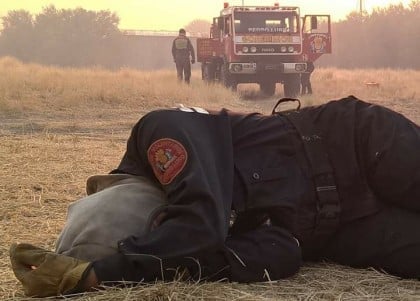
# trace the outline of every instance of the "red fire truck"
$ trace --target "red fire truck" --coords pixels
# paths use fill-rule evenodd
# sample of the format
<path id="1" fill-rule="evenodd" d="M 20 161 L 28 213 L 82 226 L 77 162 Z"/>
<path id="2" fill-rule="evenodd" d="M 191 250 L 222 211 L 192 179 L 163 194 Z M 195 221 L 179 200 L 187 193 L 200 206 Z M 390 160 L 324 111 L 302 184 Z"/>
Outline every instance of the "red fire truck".
<path id="1" fill-rule="evenodd" d="M 213 23 L 210 29 L 210 38 L 197 38 L 197 60 L 201 63 L 202 79 L 210 82 L 217 81 L 234 90 L 239 83 L 258 83 L 262 92 L 270 96 L 275 93 L 276 83 L 283 83 L 285 97 L 294 97 L 299 93 L 300 83 L 300 74 L 306 71 L 306 62 L 315 60 L 325 53 L 331 53 L 331 24 L 329 15 L 306 15 L 301 19 L 299 7 L 280 6 L 276 3 L 272 6 L 230 6 L 226 2 L 218 17 L 213 18 Z"/>

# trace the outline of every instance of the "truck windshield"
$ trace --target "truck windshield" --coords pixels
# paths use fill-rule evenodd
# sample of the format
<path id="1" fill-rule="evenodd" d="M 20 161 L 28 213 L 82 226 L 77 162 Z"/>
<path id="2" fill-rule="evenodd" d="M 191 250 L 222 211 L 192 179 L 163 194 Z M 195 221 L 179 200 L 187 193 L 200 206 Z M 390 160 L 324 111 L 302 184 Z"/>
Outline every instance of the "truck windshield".
<path id="1" fill-rule="evenodd" d="M 294 33 L 298 32 L 298 15 L 294 12 L 274 11 L 240 11 L 234 13 L 234 29 L 236 34 L 257 33 Z"/>

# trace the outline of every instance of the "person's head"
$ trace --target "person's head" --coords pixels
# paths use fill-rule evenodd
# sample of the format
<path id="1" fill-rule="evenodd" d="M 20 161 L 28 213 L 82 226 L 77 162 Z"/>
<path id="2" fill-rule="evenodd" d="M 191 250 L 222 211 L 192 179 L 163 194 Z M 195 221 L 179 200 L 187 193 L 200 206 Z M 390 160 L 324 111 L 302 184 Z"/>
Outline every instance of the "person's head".
<path id="1" fill-rule="evenodd" d="M 164 210 L 166 206 L 166 197 L 163 191 L 153 183 L 144 177 L 122 174 L 110 174 L 108 175 L 96 175 L 89 178 L 86 186 L 87 196 L 71 204 L 68 211 L 66 223 L 56 243 L 56 252 L 62 254 L 88 261 L 93 261 L 117 253 L 117 242 L 131 235 L 142 235 L 153 230 L 164 216 Z"/>
<path id="2" fill-rule="evenodd" d="M 186 35 L 186 33 L 185 29 L 181 28 L 180 30 L 179 28 L 179 35 L 184 36 Z"/>

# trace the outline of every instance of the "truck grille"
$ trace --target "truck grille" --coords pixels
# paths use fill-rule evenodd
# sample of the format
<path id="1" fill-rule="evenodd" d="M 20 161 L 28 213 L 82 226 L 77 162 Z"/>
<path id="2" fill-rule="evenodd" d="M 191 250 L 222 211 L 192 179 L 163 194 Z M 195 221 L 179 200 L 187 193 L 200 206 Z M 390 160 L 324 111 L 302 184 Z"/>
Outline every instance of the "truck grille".
<path id="1" fill-rule="evenodd" d="M 241 55 L 247 55 L 266 54 L 270 55 L 271 54 L 282 55 L 299 54 L 301 50 L 301 46 L 294 44 L 281 44 L 283 45 L 275 44 L 254 45 L 250 44 L 240 44 L 235 46 L 236 54 Z"/>

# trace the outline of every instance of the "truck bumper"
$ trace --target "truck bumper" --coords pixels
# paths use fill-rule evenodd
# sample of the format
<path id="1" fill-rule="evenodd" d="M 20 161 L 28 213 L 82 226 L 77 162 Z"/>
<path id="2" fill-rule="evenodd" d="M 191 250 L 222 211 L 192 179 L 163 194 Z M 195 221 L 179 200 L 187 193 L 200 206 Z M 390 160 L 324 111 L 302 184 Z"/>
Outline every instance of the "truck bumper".
<path id="1" fill-rule="evenodd" d="M 302 73 L 306 71 L 306 63 L 260 63 L 262 62 L 254 63 L 248 63 L 236 62 L 229 64 L 229 69 L 230 73 L 235 74 L 256 74 L 273 73 L 271 72 L 278 73 Z"/>
<path id="2" fill-rule="evenodd" d="M 284 73 L 301 73 L 305 72 L 307 67 L 306 63 L 283 63 L 284 69 Z"/>

